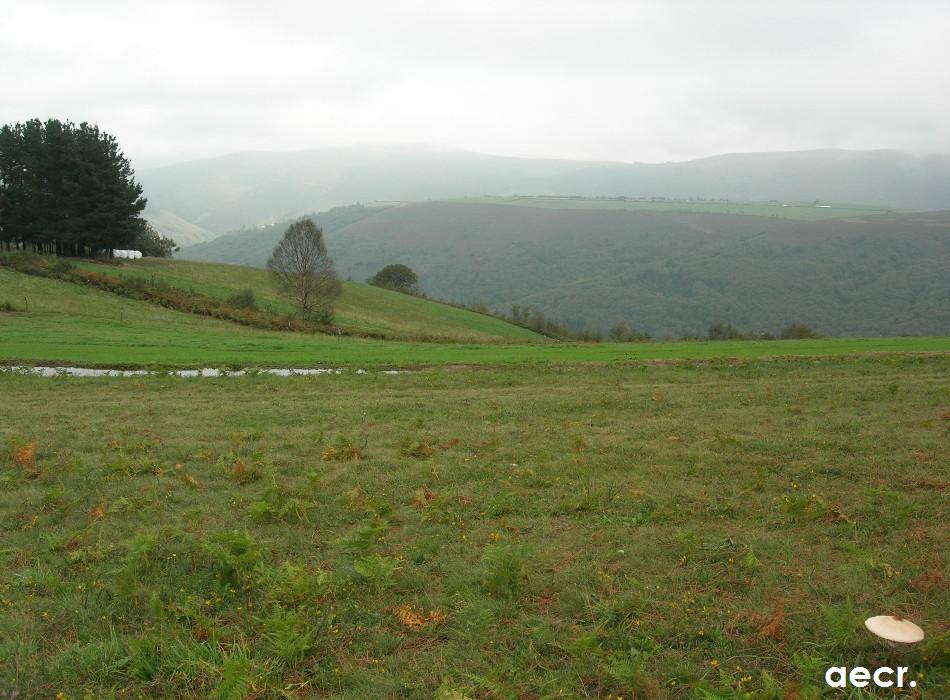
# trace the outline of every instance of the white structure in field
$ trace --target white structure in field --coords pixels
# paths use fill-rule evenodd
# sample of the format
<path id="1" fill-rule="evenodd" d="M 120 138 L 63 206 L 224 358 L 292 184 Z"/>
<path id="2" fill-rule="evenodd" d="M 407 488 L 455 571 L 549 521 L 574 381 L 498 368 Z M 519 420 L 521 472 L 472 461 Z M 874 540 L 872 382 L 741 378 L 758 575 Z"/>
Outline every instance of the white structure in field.
<path id="1" fill-rule="evenodd" d="M 133 259 L 139 259 L 143 257 L 141 252 L 137 250 L 112 250 L 112 255 L 114 258 Z"/>

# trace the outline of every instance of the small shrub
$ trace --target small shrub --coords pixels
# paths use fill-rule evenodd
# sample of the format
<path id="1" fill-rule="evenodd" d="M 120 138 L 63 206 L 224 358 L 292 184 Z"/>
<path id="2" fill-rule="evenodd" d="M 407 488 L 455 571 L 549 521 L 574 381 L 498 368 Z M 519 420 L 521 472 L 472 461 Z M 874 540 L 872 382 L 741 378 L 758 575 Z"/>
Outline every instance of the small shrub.
<path id="1" fill-rule="evenodd" d="M 636 688 L 643 691 L 644 697 L 652 697 L 647 692 L 650 687 L 650 682 L 645 672 L 649 665 L 649 661 L 652 654 L 635 648 L 631 648 L 625 652 L 611 655 L 605 666 L 608 675 L 623 688 Z"/>
<path id="2" fill-rule="evenodd" d="M 135 535 L 128 543 L 128 552 L 124 558 L 123 563 L 116 573 L 115 579 L 119 590 L 123 595 L 130 596 L 138 589 L 142 576 L 146 574 L 154 560 L 153 554 L 158 544 L 158 538 L 156 534 L 148 532 L 143 532 Z"/>
<path id="3" fill-rule="evenodd" d="M 150 681 L 156 678 L 162 670 L 163 658 L 162 643 L 156 638 L 147 636 L 140 638 L 133 638 L 128 641 L 128 654 L 121 662 L 123 666 L 123 671 L 128 675 L 143 681 Z"/>
<path id="4" fill-rule="evenodd" d="M 408 294 L 418 294 L 418 276 L 408 266 L 401 264 L 391 264 L 384 267 L 373 276 L 367 280 L 367 284 Z"/>
<path id="5" fill-rule="evenodd" d="M 859 634 L 862 627 L 861 622 L 864 616 L 856 611 L 851 600 L 847 599 L 844 603 L 826 605 L 821 609 L 825 629 L 826 639 L 830 642 L 832 649 L 844 649 L 850 647 Z"/>
<path id="6" fill-rule="evenodd" d="M 730 323 L 726 322 L 718 322 L 709 327 L 708 333 L 708 340 L 729 340 L 744 339 L 744 334 L 737 328 Z"/>
<path id="7" fill-rule="evenodd" d="M 408 437 L 403 439 L 399 449 L 404 456 L 420 459 L 424 459 L 430 457 L 434 453 L 434 449 L 428 441 L 424 440 L 419 440 L 415 441 Z"/>
<path id="8" fill-rule="evenodd" d="M 293 517 L 300 521 L 306 521 L 308 512 L 312 505 L 296 497 L 292 496 L 278 486 L 274 485 L 265 490 L 261 499 L 253 502 L 249 507 L 249 513 L 253 518 L 262 522 L 277 522 Z"/>
<path id="9" fill-rule="evenodd" d="M 223 656 L 222 663 L 218 670 L 218 679 L 212 698 L 216 700 L 242 700 L 250 695 L 255 688 L 259 671 L 253 658 L 245 648 L 238 646 Z"/>
<path id="10" fill-rule="evenodd" d="M 68 261 L 54 256 L 25 252 L 0 253 L 0 265 L 6 266 L 20 273 L 43 277 L 55 277 L 62 276 L 75 269 L 75 265 Z"/>
<path id="11" fill-rule="evenodd" d="M 785 496 L 783 500 L 783 507 L 787 520 L 792 523 L 798 523 L 807 520 L 812 503 L 807 496 L 799 494 L 794 494 L 789 496 Z"/>
<path id="12" fill-rule="evenodd" d="M 499 543 L 487 546 L 482 560 L 483 568 L 483 584 L 485 589 L 489 594 L 513 597 L 520 591 L 525 577 L 528 552 L 524 545 L 516 545 L 504 543 Z"/>
<path id="13" fill-rule="evenodd" d="M 232 306 L 241 309 L 257 310 L 258 308 L 253 290 L 249 288 L 246 288 L 228 298 L 228 303 Z"/>
<path id="14" fill-rule="evenodd" d="M 260 479 L 262 475 L 260 470 L 257 465 L 246 466 L 243 461 L 236 461 L 230 469 L 230 478 L 236 483 L 240 485 L 246 485 L 254 482 Z"/>
<path id="15" fill-rule="evenodd" d="M 55 275 L 63 275 L 76 269 L 75 265 L 69 261 L 61 258 L 56 258 L 49 266 L 49 271 Z"/>
<path id="16" fill-rule="evenodd" d="M 271 656 L 275 657 L 283 666 L 291 666 L 303 659 L 313 646 L 314 639 L 311 621 L 300 612 L 283 610 L 279 605 L 270 616 L 262 621 L 264 629 L 263 637 Z"/>
<path id="17" fill-rule="evenodd" d="M 395 572 L 398 568 L 397 562 L 394 558 L 376 554 L 363 557 L 354 560 L 353 567 L 356 573 L 363 579 L 378 588 L 388 587 L 392 582 Z"/>
<path id="18" fill-rule="evenodd" d="M 257 582 L 260 587 L 266 590 L 267 595 L 271 600 L 285 605 L 292 606 L 303 604 L 307 599 L 320 596 L 331 590 L 333 581 L 330 574 L 321 570 L 312 571 L 302 566 L 285 562 L 279 568 L 259 567 Z"/>
<path id="19" fill-rule="evenodd" d="M 248 535 L 235 532 L 221 532 L 209 535 L 203 543 L 202 549 L 209 562 L 216 584 L 222 589 L 244 587 L 249 580 L 250 575 L 260 560 L 260 552 L 257 543 Z"/>
<path id="20" fill-rule="evenodd" d="M 350 552 L 364 552 L 368 551 L 371 545 L 386 532 L 389 526 L 388 522 L 384 520 L 379 521 L 364 523 L 357 526 L 348 534 L 336 539 L 335 544 L 344 550 Z"/>
<path id="21" fill-rule="evenodd" d="M 618 322 L 609 329 L 608 334 L 608 338 L 613 342 L 643 342 L 651 339 L 650 335 L 628 327 L 624 322 Z"/>
<path id="22" fill-rule="evenodd" d="M 805 324 L 797 323 L 792 323 L 783 328 L 779 337 L 782 339 L 799 339 L 820 338 L 821 334 Z"/>
<path id="23" fill-rule="evenodd" d="M 342 434 L 338 434 L 333 445 L 328 447 L 321 452 L 321 460 L 326 461 L 357 461 L 362 459 L 362 453 L 351 438 Z"/>

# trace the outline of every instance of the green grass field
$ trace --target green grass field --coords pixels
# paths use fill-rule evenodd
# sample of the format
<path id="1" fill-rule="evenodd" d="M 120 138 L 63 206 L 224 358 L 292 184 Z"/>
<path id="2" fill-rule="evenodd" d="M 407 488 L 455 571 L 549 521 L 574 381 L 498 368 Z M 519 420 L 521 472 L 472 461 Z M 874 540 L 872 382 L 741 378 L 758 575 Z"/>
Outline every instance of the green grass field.
<path id="1" fill-rule="evenodd" d="M 946 489 L 950 486 L 950 340 L 943 337 L 619 344 L 516 342 L 518 329 L 492 318 L 360 285 L 346 285 L 340 321 L 404 336 L 444 337 L 455 342 L 404 342 L 265 331 L 167 309 L 82 286 L 0 270 L 0 343 L 0 362 L 99 366 L 400 367 L 416 371 L 287 378 L 256 376 L 204 380 L 157 376 L 116 379 L 43 378 L 0 372 L 0 528 L 0 696 L 45 698 L 412 698 L 444 700 L 531 698 L 782 700 L 838 697 L 822 685 L 825 667 L 907 665 L 919 687 L 898 697 L 939 700 L 950 683 Z M 258 269 L 165 261 L 123 266 L 83 265 L 116 274 L 155 275 L 178 287 L 220 297 L 250 286 L 274 311 L 285 312 Z M 887 612 L 913 618 L 929 632 L 924 645 L 889 650 L 863 632 L 862 619 Z M 855 691 L 853 700 L 895 695 Z"/>
<path id="2" fill-rule="evenodd" d="M 512 197 L 485 197 L 448 200 L 459 202 L 478 202 L 528 207 L 563 209 L 642 211 L 655 211 L 743 215 L 771 217 L 804 221 L 868 216 L 897 210 L 868 205 L 837 203 L 822 203 L 828 206 L 816 207 L 813 203 L 791 202 L 735 201 L 731 200 L 713 201 L 667 199 L 648 200 L 568 197 L 516 196 Z"/>
<path id="3" fill-rule="evenodd" d="M 400 294 L 363 284 L 344 282 L 342 294 L 337 305 L 335 324 L 346 331 L 384 334 L 397 338 L 421 338 L 450 341 L 544 340 L 541 336 L 531 331 L 508 323 L 498 318 L 407 295 Z M 269 279 L 266 270 L 242 266 L 147 258 L 118 265 L 79 262 L 79 267 L 101 273 L 160 280 L 180 289 L 191 290 L 213 297 L 225 299 L 244 289 L 252 289 L 260 307 L 281 314 L 294 314 L 294 306 L 278 296 Z"/>
<path id="4" fill-rule="evenodd" d="M 175 366 L 334 366 L 561 363 L 683 359 L 750 358 L 777 356 L 826 356 L 857 353 L 948 352 L 950 339 L 937 337 L 781 341 L 689 342 L 627 344 L 529 343 L 412 343 L 265 331 L 174 311 L 65 282 L 27 276 L 0 268 L 0 303 L 7 300 L 20 310 L 0 313 L 0 362 L 31 362 L 123 366 L 148 365 Z M 388 298 L 404 296 L 361 286 L 370 295 L 380 292 Z M 500 323 L 497 319 L 472 313 L 473 320 Z M 432 305 L 451 313 L 458 310 L 440 305 Z M 421 301 L 405 296 L 406 303 Z"/>
<path id="5" fill-rule="evenodd" d="M 438 698 L 647 698 L 765 700 L 895 697 L 894 691 L 840 693 L 822 686 L 828 665 L 907 666 L 918 687 L 896 696 L 940 700 L 950 686 L 947 619 L 950 355 L 805 360 L 422 370 L 407 374 L 193 380 L 160 377 L 91 380 L 0 375 L 3 416 L 0 427 L 0 690 L 7 698 Z M 916 647 L 891 649 L 872 639 L 861 627 L 865 616 L 889 613 L 907 616 L 925 627 L 927 640 Z"/>

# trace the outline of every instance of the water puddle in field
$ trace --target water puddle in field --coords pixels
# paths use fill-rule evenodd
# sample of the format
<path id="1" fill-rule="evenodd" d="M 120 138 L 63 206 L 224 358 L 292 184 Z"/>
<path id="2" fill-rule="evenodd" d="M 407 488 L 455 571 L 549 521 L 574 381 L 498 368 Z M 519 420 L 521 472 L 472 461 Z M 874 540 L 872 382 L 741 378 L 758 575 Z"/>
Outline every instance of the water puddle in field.
<path id="1" fill-rule="evenodd" d="M 266 375 L 282 377 L 336 375 L 341 375 L 352 371 L 334 368 L 276 368 L 228 369 L 211 368 L 170 370 L 135 370 L 45 366 L 0 366 L 0 373 L 49 377 L 130 377 L 153 376 L 173 376 L 185 378 L 206 378 Z M 402 370 L 383 370 L 375 373 L 387 375 L 402 374 Z M 362 375 L 371 374 L 366 369 L 357 369 L 351 373 Z"/>

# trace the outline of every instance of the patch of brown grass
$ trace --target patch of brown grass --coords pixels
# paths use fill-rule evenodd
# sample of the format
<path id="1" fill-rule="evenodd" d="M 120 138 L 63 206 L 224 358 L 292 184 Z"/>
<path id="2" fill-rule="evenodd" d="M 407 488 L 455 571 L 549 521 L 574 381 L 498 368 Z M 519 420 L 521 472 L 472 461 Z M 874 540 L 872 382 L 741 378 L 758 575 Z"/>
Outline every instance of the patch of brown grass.
<path id="1" fill-rule="evenodd" d="M 11 450 L 11 456 L 14 463 L 19 466 L 27 468 L 34 466 L 35 455 L 37 446 L 36 441 L 16 446 Z"/>
<path id="2" fill-rule="evenodd" d="M 784 620 L 784 607 L 785 603 L 783 599 L 779 599 L 775 605 L 772 616 L 765 625 L 758 629 L 758 637 L 776 640 L 781 640 L 784 634 L 783 626 Z"/>
<path id="3" fill-rule="evenodd" d="M 447 613 L 437 609 L 430 610 L 427 612 L 412 603 L 406 603 L 389 609 L 403 627 L 410 630 L 417 630 L 444 622 L 447 617 Z"/>
<path id="4" fill-rule="evenodd" d="M 106 505 L 104 499 L 100 499 L 99 503 L 88 511 L 87 515 L 87 519 L 90 523 L 95 522 L 104 518 L 106 514 Z"/>
<path id="5" fill-rule="evenodd" d="M 915 591 L 920 593 L 947 592 L 948 585 L 940 570 L 936 569 L 929 569 L 916 576 L 910 583 L 910 587 Z"/>
<path id="6" fill-rule="evenodd" d="M 942 491 L 950 488 L 950 481 L 945 480 L 935 476 L 925 475 L 913 478 L 907 482 L 909 487 L 915 490 L 936 491 Z"/>
<path id="7" fill-rule="evenodd" d="M 352 446 L 345 446 L 341 447 L 328 447 L 321 452 L 321 461 L 336 461 L 340 462 L 347 461 L 358 461 L 362 459 L 362 454 L 358 447 Z"/>
<path id="8" fill-rule="evenodd" d="M 185 473 L 182 478 L 183 478 L 184 483 L 193 488 L 200 490 L 205 488 L 205 485 L 190 474 Z"/>
<path id="9" fill-rule="evenodd" d="M 417 490 L 413 499 L 412 504 L 415 508 L 423 509 L 438 498 L 439 494 L 433 491 L 427 486 L 423 486 L 422 488 Z"/>

